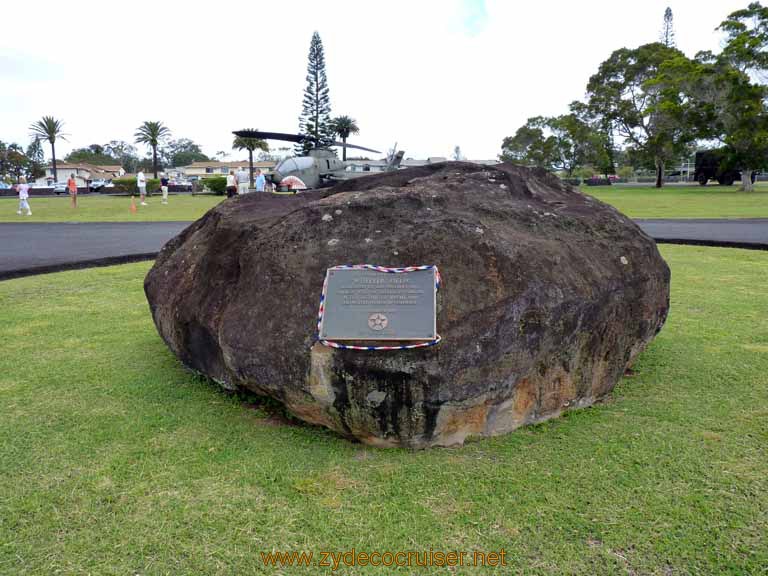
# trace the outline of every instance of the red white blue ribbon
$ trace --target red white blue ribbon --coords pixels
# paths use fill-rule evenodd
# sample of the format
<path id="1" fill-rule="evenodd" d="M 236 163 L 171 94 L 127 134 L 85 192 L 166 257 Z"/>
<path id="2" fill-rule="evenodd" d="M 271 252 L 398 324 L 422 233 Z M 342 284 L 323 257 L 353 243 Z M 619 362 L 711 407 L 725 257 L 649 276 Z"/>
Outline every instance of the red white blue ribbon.
<path id="1" fill-rule="evenodd" d="M 411 344 L 398 345 L 370 346 L 350 345 L 323 339 L 319 337 L 324 312 L 328 281 L 328 274 L 326 274 L 321 296 L 317 324 L 317 341 L 327 347 L 349 350 L 374 351 L 395 350 L 405 350 L 435 346 L 443 338 L 438 334 L 433 340 Z M 434 269 L 435 273 L 435 291 L 440 290 L 441 278 L 437 266 L 431 265 L 413 266 L 398 268 L 367 264 L 357 264 L 355 265 L 341 265 L 330 268 L 327 270 L 345 270 L 360 269 L 371 270 L 384 273 L 395 274 Z"/>

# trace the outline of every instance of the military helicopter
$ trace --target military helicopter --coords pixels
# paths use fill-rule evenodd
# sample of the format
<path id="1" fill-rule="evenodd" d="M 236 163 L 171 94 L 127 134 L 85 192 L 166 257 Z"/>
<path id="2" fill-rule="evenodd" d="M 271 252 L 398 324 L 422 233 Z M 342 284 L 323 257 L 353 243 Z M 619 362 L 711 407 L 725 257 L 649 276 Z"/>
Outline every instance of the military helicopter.
<path id="1" fill-rule="evenodd" d="M 273 184 L 277 190 L 293 190 L 321 188 L 342 180 L 365 175 L 363 174 L 346 172 L 344 164 L 330 148 L 312 148 L 306 156 L 296 156 L 283 159 L 267 177 Z M 232 132 L 237 136 L 244 138 L 256 138 L 264 140 L 276 140 L 299 143 L 314 140 L 311 135 L 280 133 L 246 129 Z M 394 151 L 387 159 L 387 170 L 397 169 L 404 155 L 403 151 Z M 379 154 L 379 151 L 356 145 L 334 142 L 333 146 L 343 146 Z"/>

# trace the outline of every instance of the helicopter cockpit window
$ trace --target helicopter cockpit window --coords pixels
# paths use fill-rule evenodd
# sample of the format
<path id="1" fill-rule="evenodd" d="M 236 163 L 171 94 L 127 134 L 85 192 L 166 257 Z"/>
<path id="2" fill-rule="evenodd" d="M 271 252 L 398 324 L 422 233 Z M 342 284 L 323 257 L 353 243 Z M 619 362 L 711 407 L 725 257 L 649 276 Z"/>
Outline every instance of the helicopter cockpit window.
<path id="1" fill-rule="evenodd" d="M 276 171 L 280 173 L 287 173 L 312 167 L 313 163 L 313 159 L 310 157 L 295 157 L 293 158 L 287 158 L 280 162 L 276 168 Z"/>

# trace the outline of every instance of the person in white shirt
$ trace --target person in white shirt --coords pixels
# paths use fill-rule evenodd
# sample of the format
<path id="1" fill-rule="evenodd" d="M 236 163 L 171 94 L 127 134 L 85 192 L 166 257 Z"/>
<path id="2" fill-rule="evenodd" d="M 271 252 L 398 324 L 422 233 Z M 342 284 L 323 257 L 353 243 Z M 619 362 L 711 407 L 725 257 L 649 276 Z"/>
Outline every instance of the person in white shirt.
<path id="1" fill-rule="evenodd" d="M 18 216 L 22 214 L 22 210 L 27 210 L 27 216 L 31 216 L 32 212 L 30 206 L 28 202 L 29 192 L 29 186 L 25 177 L 19 177 L 19 183 L 16 187 L 19 195 L 19 208 L 17 212 Z"/>
<path id="2" fill-rule="evenodd" d="M 244 168 L 240 168 L 237 173 L 236 177 L 238 185 L 238 195 L 247 194 L 249 190 L 249 185 L 250 179 L 249 174 Z"/>
<path id="3" fill-rule="evenodd" d="M 230 171 L 226 178 L 226 190 L 228 198 L 232 198 L 237 192 L 237 183 L 234 171 L 230 170 Z"/>
<path id="4" fill-rule="evenodd" d="M 136 177 L 137 179 L 137 186 L 139 190 L 140 196 L 140 204 L 146 207 L 147 203 L 145 202 L 146 190 L 146 177 L 141 168 L 140 167 Z"/>

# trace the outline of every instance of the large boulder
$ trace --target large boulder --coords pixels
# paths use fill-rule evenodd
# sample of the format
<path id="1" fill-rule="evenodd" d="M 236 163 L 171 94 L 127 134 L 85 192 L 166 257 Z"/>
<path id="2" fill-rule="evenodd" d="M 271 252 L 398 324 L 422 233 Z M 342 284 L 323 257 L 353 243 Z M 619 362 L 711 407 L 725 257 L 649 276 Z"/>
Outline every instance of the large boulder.
<path id="1" fill-rule="evenodd" d="M 146 277 L 145 290 L 159 334 L 183 363 L 231 389 L 243 388 L 278 399 L 297 417 L 373 445 L 421 447 L 462 443 L 466 437 L 495 435 L 558 415 L 567 409 L 587 406 L 609 394 L 630 363 L 663 326 L 669 306 L 669 270 L 652 240 L 623 214 L 563 183 L 547 172 L 505 165 L 490 167 L 464 163 L 446 163 L 350 180 L 328 190 L 283 197 L 256 193 L 225 201 L 169 242 Z M 358 351 L 327 348 L 316 342 L 316 317 L 326 268 L 345 263 L 368 263 L 394 267 L 436 263 L 444 280 L 438 298 L 437 327 L 444 340 L 436 347 L 402 351 Z"/>

